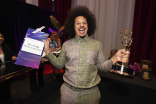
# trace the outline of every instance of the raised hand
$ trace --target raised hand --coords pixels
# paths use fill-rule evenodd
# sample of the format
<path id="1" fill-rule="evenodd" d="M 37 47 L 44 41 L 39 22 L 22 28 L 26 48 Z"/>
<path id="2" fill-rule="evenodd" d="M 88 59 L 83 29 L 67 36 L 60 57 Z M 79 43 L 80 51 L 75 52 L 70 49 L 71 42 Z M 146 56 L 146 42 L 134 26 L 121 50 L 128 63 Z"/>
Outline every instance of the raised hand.
<path id="1" fill-rule="evenodd" d="M 130 52 L 125 50 L 126 49 L 122 49 L 120 50 L 112 57 L 113 63 L 115 63 L 119 61 L 124 62 L 122 63 L 126 63 L 130 60 L 129 59 Z"/>
<path id="2" fill-rule="evenodd" d="M 12 60 L 16 60 L 18 58 L 16 56 L 12 56 L 11 58 Z"/>
<path id="3" fill-rule="evenodd" d="M 45 52 L 47 56 L 50 52 L 49 43 L 49 41 L 47 40 L 43 40 L 43 41 L 45 44 L 44 52 Z"/>

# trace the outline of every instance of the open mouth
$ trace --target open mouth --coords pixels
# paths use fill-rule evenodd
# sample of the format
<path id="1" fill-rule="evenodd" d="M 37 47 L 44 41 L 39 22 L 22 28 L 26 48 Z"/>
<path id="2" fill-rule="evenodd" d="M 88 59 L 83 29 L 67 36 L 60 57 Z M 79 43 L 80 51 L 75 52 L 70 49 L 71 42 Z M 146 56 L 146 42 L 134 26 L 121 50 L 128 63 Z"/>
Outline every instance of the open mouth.
<path id="1" fill-rule="evenodd" d="M 82 34 L 86 33 L 85 32 L 85 29 L 79 29 L 79 33 Z"/>

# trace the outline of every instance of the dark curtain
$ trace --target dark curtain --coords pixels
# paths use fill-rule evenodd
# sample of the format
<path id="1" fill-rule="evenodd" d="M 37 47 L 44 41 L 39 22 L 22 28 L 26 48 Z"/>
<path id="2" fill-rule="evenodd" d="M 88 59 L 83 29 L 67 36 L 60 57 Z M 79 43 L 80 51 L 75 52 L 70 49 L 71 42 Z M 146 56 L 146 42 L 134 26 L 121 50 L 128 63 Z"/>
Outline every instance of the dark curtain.
<path id="1" fill-rule="evenodd" d="M 16 0 L 0 0 L 0 32 L 4 35 L 5 41 L 12 49 L 13 51 L 18 53 L 19 50 L 25 36 L 28 28 L 32 28 L 34 29 L 38 28 L 42 26 L 43 26 L 47 27 L 41 31 L 51 34 L 50 33 L 48 29 L 49 27 L 53 28 L 52 27 L 49 16 L 52 15 L 56 17 L 58 13 L 54 12 L 39 8 L 39 7 L 32 5 Z"/>
<path id="2" fill-rule="evenodd" d="M 38 0 L 39 6 L 39 7 L 49 10 L 56 12 L 58 15 L 57 16 L 57 20 L 60 22 L 61 26 L 65 24 L 64 23 L 66 19 L 68 10 L 71 8 L 71 0 Z M 65 30 L 64 33 L 61 37 L 60 35 L 60 38 L 62 45 L 64 41 L 65 42 L 67 39 L 68 41 L 69 35 L 65 33 Z"/>
<path id="3" fill-rule="evenodd" d="M 61 25 L 63 25 L 66 19 L 68 10 L 71 8 L 71 0 L 54 0 L 54 11 L 58 13 L 58 21 L 59 21 Z"/>
<path id="4" fill-rule="evenodd" d="M 67 14 L 69 10 L 71 7 L 71 0 L 54 0 L 54 11 L 57 12 L 58 16 L 58 21 L 60 22 L 61 26 L 64 25 L 65 19 L 66 21 Z M 68 34 L 64 32 L 64 35 L 60 37 L 62 43 L 67 40 L 69 39 L 69 35 Z"/>
<path id="5" fill-rule="evenodd" d="M 26 2 L 26 0 L 20 0 L 18 1 Z"/>
<path id="6" fill-rule="evenodd" d="M 38 6 L 45 9 L 52 11 L 53 7 L 52 2 L 52 0 L 38 0 Z"/>
<path id="7" fill-rule="evenodd" d="M 130 51 L 130 61 L 128 62 L 133 63 L 135 62 L 140 63 L 141 61 L 142 60 L 149 60 L 153 62 L 153 73 L 155 77 L 156 75 L 156 0 L 136 0 L 135 3 L 134 19 L 133 24 L 133 36 L 132 34 L 133 40 L 132 45 Z"/>

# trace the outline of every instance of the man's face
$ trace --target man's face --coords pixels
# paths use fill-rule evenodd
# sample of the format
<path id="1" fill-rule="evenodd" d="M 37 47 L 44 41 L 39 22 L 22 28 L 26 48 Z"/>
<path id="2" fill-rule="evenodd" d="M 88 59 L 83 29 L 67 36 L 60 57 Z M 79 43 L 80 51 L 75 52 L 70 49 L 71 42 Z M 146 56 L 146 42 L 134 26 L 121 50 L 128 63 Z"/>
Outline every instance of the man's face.
<path id="1" fill-rule="evenodd" d="M 75 32 L 78 37 L 81 37 L 82 35 L 82 37 L 87 35 L 88 27 L 87 21 L 85 17 L 81 16 L 79 16 L 75 18 L 75 25 L 74 23 L 75 27 Z"/>

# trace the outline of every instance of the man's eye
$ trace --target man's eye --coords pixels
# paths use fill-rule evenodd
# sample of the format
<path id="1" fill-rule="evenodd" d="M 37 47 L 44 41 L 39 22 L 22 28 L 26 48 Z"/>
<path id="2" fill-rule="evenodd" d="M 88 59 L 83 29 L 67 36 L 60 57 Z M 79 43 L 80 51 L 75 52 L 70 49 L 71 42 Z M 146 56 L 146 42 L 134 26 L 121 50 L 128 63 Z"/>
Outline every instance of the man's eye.
<path id="1" fill-rule="evenodd" d="M 85 24 L 87 23 L 82 23 Z"/>
<path id="2" fill-rule="evenodd" d="M 75 23 L 78 25 L 79 25 L 79 23 Z"/>

